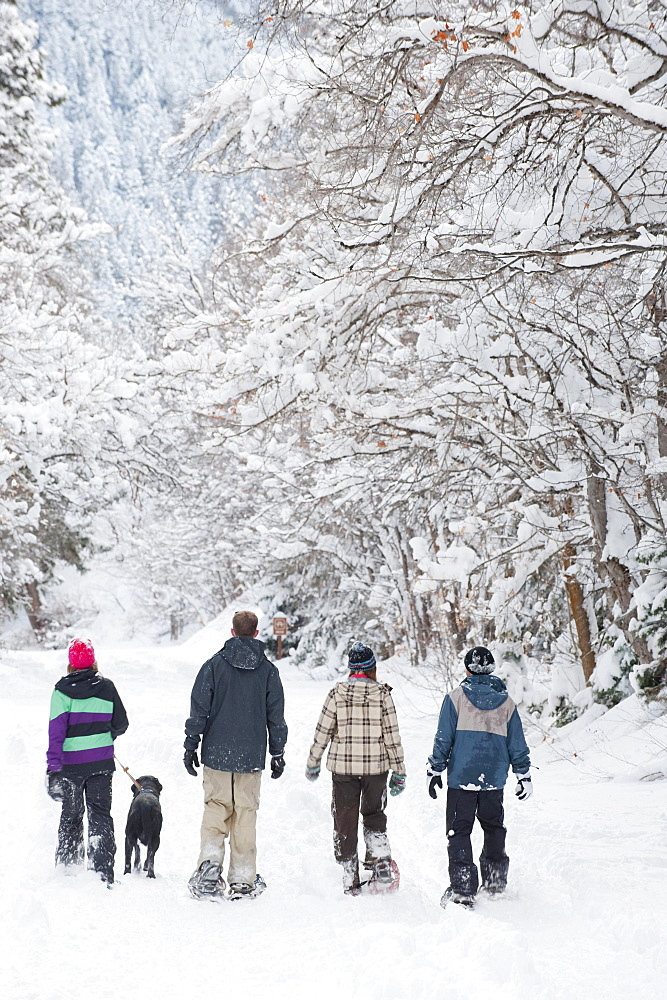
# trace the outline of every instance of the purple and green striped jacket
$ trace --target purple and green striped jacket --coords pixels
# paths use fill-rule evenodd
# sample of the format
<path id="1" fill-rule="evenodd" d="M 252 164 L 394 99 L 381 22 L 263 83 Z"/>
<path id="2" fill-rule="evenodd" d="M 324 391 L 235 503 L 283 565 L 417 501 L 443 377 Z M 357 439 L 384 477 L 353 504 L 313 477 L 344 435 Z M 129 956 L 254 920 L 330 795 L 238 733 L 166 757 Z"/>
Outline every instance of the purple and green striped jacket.
<path id="1" fill-rule="evenodd" d="M 51 699 L 47 761 L 47 770 L 77 775 L 114 771 L 114 739 L 128 728 L 127 715 L 113 683 L 90 668 L 72 672 L 57 682 Z"/>

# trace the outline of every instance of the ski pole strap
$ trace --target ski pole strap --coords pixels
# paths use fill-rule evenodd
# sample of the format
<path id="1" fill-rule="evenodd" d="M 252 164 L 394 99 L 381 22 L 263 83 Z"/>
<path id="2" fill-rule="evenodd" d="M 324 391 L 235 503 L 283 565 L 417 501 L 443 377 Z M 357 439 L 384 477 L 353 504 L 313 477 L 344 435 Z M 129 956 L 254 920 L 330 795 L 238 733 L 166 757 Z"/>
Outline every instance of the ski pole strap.
<path id="1" fill-rule="evenodd" d="M 141 791 L 143 791 L 143 787 L 141 785 L 130 773 L 128 767 L 123 766 L 115 754 L 114 755 L 114 759 L 118 764 L 122 770 L 126 773 L 134 785 Z"/>

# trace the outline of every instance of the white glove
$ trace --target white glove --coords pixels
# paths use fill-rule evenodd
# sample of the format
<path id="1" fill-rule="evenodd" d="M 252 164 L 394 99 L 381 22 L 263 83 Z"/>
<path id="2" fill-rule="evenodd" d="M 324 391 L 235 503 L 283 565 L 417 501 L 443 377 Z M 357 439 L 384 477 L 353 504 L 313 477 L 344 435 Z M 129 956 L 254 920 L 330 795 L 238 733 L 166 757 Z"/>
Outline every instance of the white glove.
<path id="1" fill-rule="evenodd" d="M 518 781 L 515 793 L 519 800 L 524 800 L 530 797 L 533 793 L 533 789 L 530 771 L 525 774 L 517 775 L 517 779 Z"/>

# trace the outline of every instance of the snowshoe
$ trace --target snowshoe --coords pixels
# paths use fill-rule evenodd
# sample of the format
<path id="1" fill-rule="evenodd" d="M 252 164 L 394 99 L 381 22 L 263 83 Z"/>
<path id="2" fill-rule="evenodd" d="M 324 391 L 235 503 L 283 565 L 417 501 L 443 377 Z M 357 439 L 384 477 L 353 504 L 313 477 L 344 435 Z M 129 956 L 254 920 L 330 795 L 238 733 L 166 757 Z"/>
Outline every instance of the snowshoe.
<path id="1" fill-rule="evenodd" d="M 454 891 L 451 887 L 448 887 L 440 900 L 440 905 L 445 908 L 451 903 L 457 904 L 464 908 L 471 909 L 475 906 L 475 898 L 474 896 Z"/>
<path id="2" fill-rule="evenodd" d="M 218 899 L 224 897 L 225 885 L 221 872 L 221 865 L 211 861 L 203 861 L 188 882 L 188 888 L 192 896 L 197 899 Z"/>
<path id="3" fill-rule="evenodd" d="M 371 873 L 370 878 L 361 883 L 361 891 L 368 894 L 382 894 L 397 891 L 400 884 L 400 873 L 396 861 L 388 859 L 383 859 L 363 867 L 370 868 Z"/>
<path id="4" fill-rule="evenodd" d="M 261 875 L 257 874 L 252 886 L 247 883 L 230 883 L 229 892 L 225 898 L 232 902 L 240 899 L 255 898 L 260 895 L 266 888 L 266 884 Z"/>
<path id="5" fill-rule="evenodd" d="M 479 891 L 489 897 L 499 897 L 505 893 L 506 886 L 492 883 L 487 883 L 489 884 L 482 883 Z"/>

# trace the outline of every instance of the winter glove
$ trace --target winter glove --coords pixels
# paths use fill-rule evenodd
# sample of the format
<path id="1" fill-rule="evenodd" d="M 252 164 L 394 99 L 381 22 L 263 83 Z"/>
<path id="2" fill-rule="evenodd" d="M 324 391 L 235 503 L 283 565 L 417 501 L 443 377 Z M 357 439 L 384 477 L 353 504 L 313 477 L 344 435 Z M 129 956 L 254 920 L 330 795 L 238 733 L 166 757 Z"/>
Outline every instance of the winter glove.
<path id="1" fill-rule="evenodd" d="M 46 787 L 48 795 L 55 801 L 62 801 L 63 797 L 63 790 L 61 781 L 62 777 L 61 772 L 47 771 L 46 776 Z"/>
<path id="2" fill-rule="evenodd" d="M 285 767 L 285 762 L 283 754 L 273 755 L 271 759 L 271 776 L 274 780 L 280 778 L 284 771 Z"/>
<path id="3" fill-rule="evenodd" d="M 306 767 L 305 775 L 308 780 L 312 782 L 316 781 L 320 774 L 320 764 L 315 767 Z"/>
<path id="4" fill-rule="evenodd" d="M 527 774 L 517 775 L 518 782 L 515 793 L 519 800 L 524 800 L 530 797 L 533 793 L 533 787 L 530 772 L 525 773 Z"/>
<path id="5" fill-rule="evenodd" d="M 437 797 L 437 789 L 442 790 L 443 786 L 442 781 L 442 773 L 433 771 L 430 765 L 427 768 L 427 782 L 428 792 L 431 798 L 436 799 Z"/>
<path id="6" fill-rule="evenodd" d="M 406 776 L 395 772 L 392 773 L 389 783 L 389 787 L 390 795 L 395 796 L 399 795 L 405 789 L 406 781 Z"/>
<path id="7" fill-rule="evenodd" d="M 185 767 L 188 773 L 196 777 L 197 773 L 196 768 L 200 767 L 200 764 L 196 750 L 186 749 L 184 754 L 183 761 Z"/>

